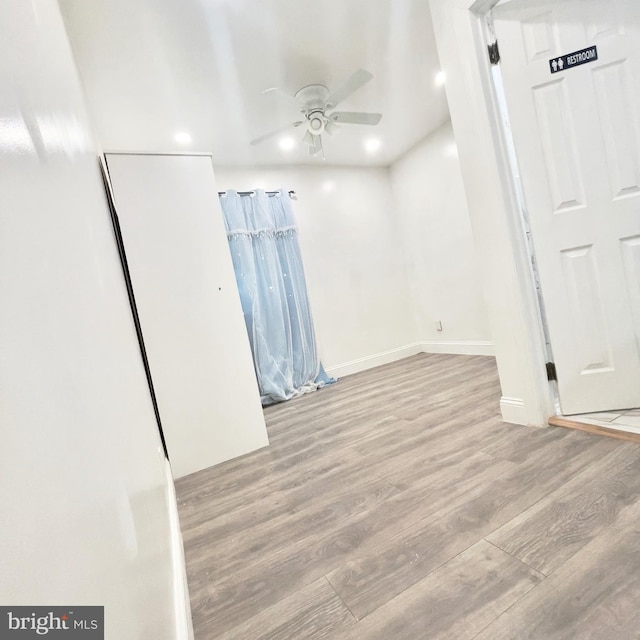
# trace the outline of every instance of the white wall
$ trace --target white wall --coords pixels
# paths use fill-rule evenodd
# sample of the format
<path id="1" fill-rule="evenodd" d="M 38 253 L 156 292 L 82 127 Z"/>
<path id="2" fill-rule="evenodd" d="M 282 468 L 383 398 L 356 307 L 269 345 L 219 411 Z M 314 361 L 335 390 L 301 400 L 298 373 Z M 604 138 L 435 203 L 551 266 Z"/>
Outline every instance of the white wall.
<path id="1" fill-rule="evenodd" d="M 180 542 L 170 478 L 162 452 L 123 281 L 81 91 L 58 6 L 54 0 L 6 0 L 0 4 L 0 292 L 0 378 L 3 444 L 0 448 L 0 602 L 4 605 L 104 605 L 108 638 L 134 639 L 145 638 L 177 639 L 187 637 Z"/>
<path id="2" fill-rule="evenodd" d="M 397 216 L 400 218 L 412 300 L 416 315 L 419 339 L 425 351 L 491 354 L 493 349 L 471 229 L 468 209 L 452 127 L 447 123 L 424 139 L 391 167 L 390 174 Z M 443 331 L 436 331 L 436 321 L 442 322 Z"/>
<path id="3" fill-rule="evenodd" d="M 421 351 L 492 354 L 493 349 L 478 272 L 465 195 L 450 123 L 430 135 L 388 169 L 329 167 L 214 168 L 219 189 L 283 188 L 296 190 L 298 199 L 294 204 L 321 357 L 332 374 L 343 375 Z M 437 333 L 434 321 L 441 320 L 445 330 Z"/>
<path id="4" fill-rule="evenodd" d="M 543 339 L 536 310 L 536 303 L 521 231 L 516 217 L 517 203 L 509 189 L 505 168 L 509 165 L 495 122 L 496 106 L 491 98 L 490 79 L 485 44 L 481 41 L 478 20 L 470 10 L 474 0 L 430 0 L 439 59 L 447 78 L 446 89 L 468 203 L 502 389 L 501 409 L 504 420 L 516 423 L 543 426 L 554 411 L 548 384 L 545 377 Z M 492 3 L 486 0 L 485 9 Z"/>
<path id="5" fill-rule="evenodd" d="M 396 211 L 391 192 L 388 170 L 372 168 L 320 167 L 286 167 L 245 169 L 214 167 L 219 189 L 283 188 L 296 190 L 298 200 L 293 202 L 321 358 L 326 368 L 335 375 L 343 375 L 418 352 L 416 324 L 410 301 L 409 287 Z"/>

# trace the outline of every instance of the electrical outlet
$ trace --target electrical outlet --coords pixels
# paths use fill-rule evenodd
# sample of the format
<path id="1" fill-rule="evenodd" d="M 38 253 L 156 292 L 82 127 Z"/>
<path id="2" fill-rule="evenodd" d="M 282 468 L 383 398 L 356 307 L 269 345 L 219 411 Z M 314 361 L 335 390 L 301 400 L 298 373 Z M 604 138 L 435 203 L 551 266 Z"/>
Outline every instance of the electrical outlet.
<path id="1" fill-rule="evenodd" d="M 443 331 L 443 329 L 442 322 L 439 320 L 435 322 L 436 330 L 439 331 Z"/>

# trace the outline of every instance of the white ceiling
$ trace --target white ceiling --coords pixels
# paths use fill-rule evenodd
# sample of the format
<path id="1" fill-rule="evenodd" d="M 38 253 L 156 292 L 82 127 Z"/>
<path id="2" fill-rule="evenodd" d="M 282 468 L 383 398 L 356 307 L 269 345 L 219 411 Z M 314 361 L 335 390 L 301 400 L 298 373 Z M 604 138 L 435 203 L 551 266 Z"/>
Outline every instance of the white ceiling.
<path id="1" fill-rule="evenodd" d="M 322 163 L 323 159 L 309 157 L 303 144 L 283 153 L 276 137 L 256 147 L 248 146 L 251 139 L 300 118 L 295 103 L 276 93 L 262 94 L 263 89 L 276 86 L 293 95 L 303 85 L 319 83 L 335 90 L 360 66 L 372 72 L 375 78 L 339 106 L 342 110 L 382 112 L 383 118 L 378 126 L 343 125 L 333 137 L 323 136 L 327 164 L 388 166 L 427 134 L 449 119 L 444 89 L 434 82 L 439 66 L 427 0 L 202 0 L 60 0 L 98 135 L 104 150 L 161 151 L 187 150 L 212 152 L 216 164 L 243 165 Z M 381 140 L 379 152 L 366 153 L 363 143 L 373 136 Z M 182 145 L 173 138 L 177 132 L 188 132 L 193 140 Z M 289 132 L 298 141 L 304 132 L 300 127 Z"/>

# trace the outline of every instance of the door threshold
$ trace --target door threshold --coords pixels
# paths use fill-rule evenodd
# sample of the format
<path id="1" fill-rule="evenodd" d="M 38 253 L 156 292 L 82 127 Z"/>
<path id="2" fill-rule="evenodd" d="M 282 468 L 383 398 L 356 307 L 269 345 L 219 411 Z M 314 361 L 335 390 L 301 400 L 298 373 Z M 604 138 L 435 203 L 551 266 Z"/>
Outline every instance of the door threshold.
<path id="1" fill-rule="evenodd" d="M 589 422 L 585 422 L 565 416 L 551 416 L 548 421 L 548 425 L 553 426 L 574 429 L 584 431 L 590 433 L 619 439 L 636 443 L 640 443 L 640 429 L 617 424 L 615 429 L 610 426 L 606 426 L 602 423 Z"/>

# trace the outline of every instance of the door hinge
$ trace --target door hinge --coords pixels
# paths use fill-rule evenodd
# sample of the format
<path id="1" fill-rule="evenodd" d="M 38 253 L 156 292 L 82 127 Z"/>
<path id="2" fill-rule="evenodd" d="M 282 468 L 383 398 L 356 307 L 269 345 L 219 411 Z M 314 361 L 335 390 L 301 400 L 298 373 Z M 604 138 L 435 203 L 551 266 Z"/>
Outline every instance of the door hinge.
<path id="1" fill-rule="evenodd" d="M 488 45 L 489 60 L 492 65 L 497 65 L 500 61 L 500 56 L 497 39 L 495 42 Z"/>
<path id="2" fill-rule="evenodd" d="M 557 381 L 557 376 L 556 367 L 554 362 L 548 362 L 547 361 L 546 366 L 547 377 L 549 381 Z"/>

